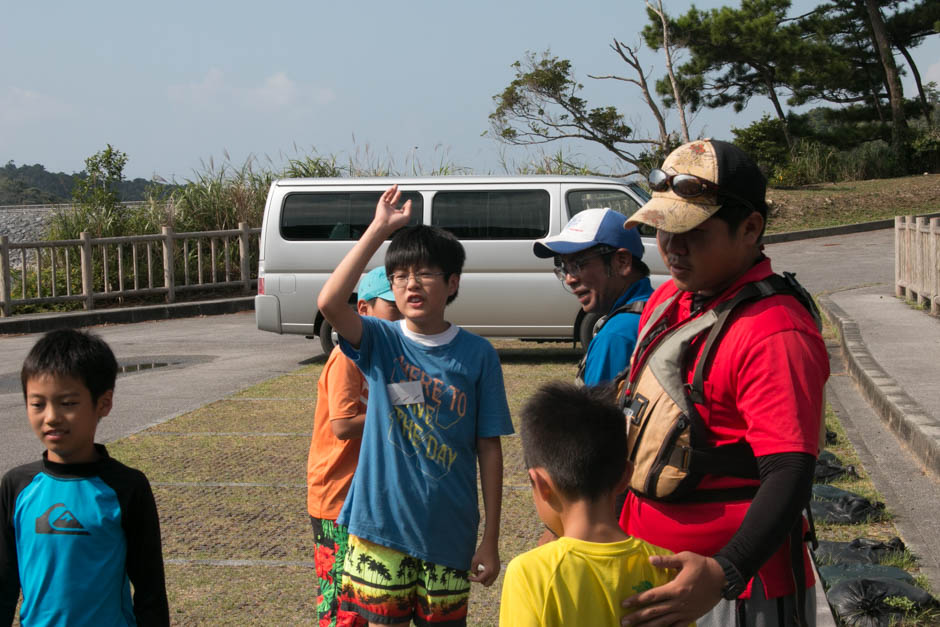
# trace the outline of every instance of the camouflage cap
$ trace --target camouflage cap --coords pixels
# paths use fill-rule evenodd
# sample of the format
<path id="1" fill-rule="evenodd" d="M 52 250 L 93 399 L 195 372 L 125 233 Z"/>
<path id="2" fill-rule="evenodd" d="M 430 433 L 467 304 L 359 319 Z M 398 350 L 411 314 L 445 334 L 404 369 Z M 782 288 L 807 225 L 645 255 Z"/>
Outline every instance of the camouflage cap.
<path id="1" fill-rule="evenodd" d="M 676 194 L 671 188 L 660 192 L 654 191 L 650 200 L 625 223 L 625 228 L 631 228 L 642 222 L 665 232 L 680 233 L 690 230 L 714 215 L 722 207 L 722 201 L 730 198 L 751 206 L 766 217 L 766 180 L 754 161 L 742 150 L 730 143 L 711 139 L 705 139 L 684 144 L 673 151 L 665 160 L 661 169 L 669 174 L 690 174 L 717 184 L 719 189 L 717 193 L 708 192 L 693 198 L 686 198 Z"/>

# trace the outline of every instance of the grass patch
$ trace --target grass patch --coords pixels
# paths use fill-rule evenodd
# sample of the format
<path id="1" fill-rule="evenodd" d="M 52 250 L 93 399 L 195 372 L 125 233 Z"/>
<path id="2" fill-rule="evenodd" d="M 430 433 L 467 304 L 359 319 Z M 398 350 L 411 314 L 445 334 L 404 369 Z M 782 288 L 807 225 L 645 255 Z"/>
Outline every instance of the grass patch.
<path id="1" fill-rule="evenodd" d="M 571 343 L 537 343 L 512 340 L 493 340 L 493 344 L 499 355 L 503 370 L 504 384 L 514 426 L 518 431 L 518 422 L 516 418 L 525 400 L 539 385 L 552 380 L 559 380 L 573 381 L 582 352 L 571 348 Z"/>
<path id="2" fill-rule="evenodd" d="M 770 188 L 767 193 L 770 211 L 766 233 L 779 233 L 872 221 L 892 218 L 897 215 L 918 215 L 937 211 L 940 206 L 940 173 L 896 178 L 816 184 L 790 189 Z"/>
<path id="3" fill-rule="evenodd" d="M 242 437 L 234 436 L 160 436 L 148 435 L 144 432 L 109 445 L 109 452 L 117 459 L 128 465 L 142 470 L 152 482 L 243 482 L 250 483 L 304 485 L 306 462 L 311 438 L 303 436 Z"/>
<path id="4" fill-rule="evenodd" d="M 161 531 L 165 558 L 229 560 L 234 559 L 277 560 L 308 562 L 313 561 L 313 535 L 306 509 L 306 488 L 157 486 L 153 488 L 161 518 Z"/>
<path id="5" fill-rule="evenodd" d="M 165 569 L 172 624 L 181 625 L 285 625 L 314 624 L 316 616 L 315 601 L 315 574 L 312 569 L 299 567 L 266 567 L 250 568 L 168 564 Z"/>
<path id="6" fill-rule="evenodd" d="M 322 365 L 317 364 L 307 367 L 308 372 L 304 374 L 288 374 L 261 383 L 243 390 L 230 397 L 234 399 L 255 398 L 288 399 L 300 399 L 315 400 L 317 390 L 317 381 Z"/>
<path id="7" fill-rule="evenodd" d="M 535 547 L 539 537 L 545 528 L 538 518 L 532 498 L 531 489 L 527 486 L 523 489 L 504 487 L 500 531 L 500 551 L 501 559 L 504 565 L 517 555 Z M 480 507 L 482 516 L 482 501 Z"/>
<path id="8" fill-rule="evenodd" d="M 529 481 L 527 472 L 525 466 L 523 455 L 522 442 L 520 437 L 517 435 L 502 438 L 503 461 L 504 467 L 503 478 L 504 486 L 508 488 L 517 489 L 529 489 Z"/>
<path id="9" fill-rule="evenodd" d="M 827 429 L 836 433 L 836 444 L 826 445 L 826 450 L 836 455 L 844 466 L 853 466 L 858 474 L 857 478 L 847 476 L 829 482 L 830 485 L 859 494 L 873 502 L 882 500 L 880 493 L 876 490 L 867 473 L 862 466 L 856 451 L 848 439 L 844 429 L 832 410 L 831 406 L 827 405 L 825 416 Z M 844 542 L 863 537 L 884 541 L 898 535 L 895 526 L 891 521 L 893 517 L 890 511 L 886 510 L 880 519 L 852 525 L 824 523 L 816 520 L 816 528 L 819 539 Z"/>
<path id="10" fill-rule="evenodd" d="M 149 432 L 154 433 L 302 433 L 308 434 L 312 432 L 313 419 L 316 402 L 307 400 L 221 400 L 170 421 L 153 427 Z"/>
<path id="11" fill-rule="evenodd" d="M 884 565 L 896 567 L 910 572 L 918 569 L 916 556 L 907 549 L 903 551 L 894 552 L 887 555 L 880 563 Z M 926 577 L 921 580 L 926 583 Z M 915 583 L 919 579 L 915 577 Z M 929 585 L 924 589 L 929 589 Z"/>
<path id="12" fill-rule="evenodd" d="M 527 480 L 523 490 L 504 484 L 499 547 L 502 567 L 496 581 L 489 588 L 476 584 L 472 585 L 468 610 L 468 625 L 497 625 L 499 621 L 499 604 L 504 573 L 509 561 L 514 557 L 535 547 L 539 537 L 544 529 L 537 515 Z M 479 503 L 481 514 L 483 510 L 482 502 Z M 480 529 L 482 535 L 483 524 Z M 519 438 L 506 438 L 506 440 Z"/>

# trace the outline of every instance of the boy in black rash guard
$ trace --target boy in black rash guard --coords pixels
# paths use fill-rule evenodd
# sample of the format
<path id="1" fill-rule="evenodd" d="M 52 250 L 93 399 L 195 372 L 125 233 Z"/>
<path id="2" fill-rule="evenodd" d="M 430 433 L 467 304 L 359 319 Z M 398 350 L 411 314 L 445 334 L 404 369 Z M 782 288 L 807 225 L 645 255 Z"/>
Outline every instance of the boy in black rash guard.
<path id="1" fill-rule="evenodd" d="M 0 482 L 0 625 L 12 624 L 21 587 L 24 595 L 19 617 L 22 625 L 169 625 L 169 619 L 157 509 L 150 486 L 144 474 L 111 458 L 103 445 L 93 443 L 98 422 L 111 411 L 118 362 L 106 343 L 92 334 L 71 330 L 48 332 L 33 348 L 23 364 L 21 379 L 30 425 L 46 449 L 42 460 L 11 469 Z"/>

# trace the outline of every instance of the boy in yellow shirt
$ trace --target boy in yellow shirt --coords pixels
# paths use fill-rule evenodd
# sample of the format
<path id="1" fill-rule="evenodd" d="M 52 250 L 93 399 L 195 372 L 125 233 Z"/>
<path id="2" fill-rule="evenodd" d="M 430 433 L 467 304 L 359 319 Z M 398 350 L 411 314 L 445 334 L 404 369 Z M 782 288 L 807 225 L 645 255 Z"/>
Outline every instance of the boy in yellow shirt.
<path id="1" fill-rule="evenodd" d="M 604 389 L 557 382 L 544 385 L 526 402 L 521 415 L 521 434 L 526 465 L 539 518 L 559 539 L 515 557 L 508 566 L 502 590 L 500 624 L 507 627 L 586 625 L 618 625 L 626 611 L 621 608 L 621 599 L 670 581 L 676 573 L 650 566 L 650 555 L 670 555 L 671 552 L 627 535 L 619 528 L 615 506 L 616 497 L 626 489 L 631 470 L 627 457 L 626 425 L 623 415 L 611 401 L 610 392 Z"/>

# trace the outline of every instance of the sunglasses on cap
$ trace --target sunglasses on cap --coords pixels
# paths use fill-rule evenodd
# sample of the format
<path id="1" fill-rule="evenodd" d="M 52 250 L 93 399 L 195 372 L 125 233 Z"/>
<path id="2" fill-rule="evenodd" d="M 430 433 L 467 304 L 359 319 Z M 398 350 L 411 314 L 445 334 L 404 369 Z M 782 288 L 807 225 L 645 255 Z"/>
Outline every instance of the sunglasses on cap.
<path id="1" fill-rule="evenodd" d="M 648 178 L 648 182 L 651 189 L 657 192 L 663 192 L 671 188 L 673 192 L 684 198 L 693 198 L 701 196 L 707 193 L 718 193 L 719 189 L 718 184 L 691 174 L 669 174 L 659 168 L 651 170 Z"/>
<path id="2" fill-rule="evenodd" d="M 719 186 L 715 183 L 691 174 L 682 173 L 676 174 L 669 174 L 659 168 L 651 170 L 647 180 L 652 191 L 659 192 L 666 191 L 671 188 L 674 193 L 683 198 L 694 198 L 713 192 L 716 196 L 729 198 L 737 201 L 752 211 L 757 211 L 753 204 L 747 200 L 735 194 L 725 191 L 720 191 Z"/>

